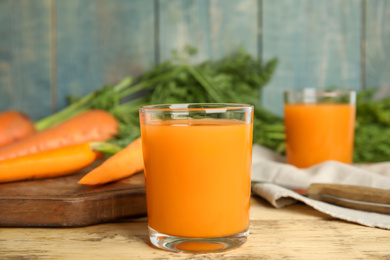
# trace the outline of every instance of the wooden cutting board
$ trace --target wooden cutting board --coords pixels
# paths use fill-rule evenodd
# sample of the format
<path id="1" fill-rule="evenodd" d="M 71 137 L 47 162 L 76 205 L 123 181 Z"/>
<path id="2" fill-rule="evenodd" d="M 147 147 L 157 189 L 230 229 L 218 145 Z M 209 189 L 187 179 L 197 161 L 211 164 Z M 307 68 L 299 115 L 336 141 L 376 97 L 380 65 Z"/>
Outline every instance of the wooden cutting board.
<path id="1" fill-rule="evenodd" d="M 99 186 L 85 186 L 77 184 L 78 180 L 101 162 L 97 162 L 89 167 L 75 174 L 62 177 L 38 180 L 34 180 L 0 184 L 0 226 L 25 227 L 69 227 L 84 226 L 103 222 L 107 222 L 117 220 L 121 218 L 145 215 L 146 211 L 145 183 L 143 173 L 138 173 L 130 177 L 117 182 Z"/>

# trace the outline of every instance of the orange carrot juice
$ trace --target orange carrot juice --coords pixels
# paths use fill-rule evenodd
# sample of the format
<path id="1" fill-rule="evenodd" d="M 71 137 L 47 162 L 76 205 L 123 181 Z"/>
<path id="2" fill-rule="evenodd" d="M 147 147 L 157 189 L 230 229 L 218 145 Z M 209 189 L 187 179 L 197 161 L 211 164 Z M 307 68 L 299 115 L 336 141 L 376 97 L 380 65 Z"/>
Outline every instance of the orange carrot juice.
<path id="1" fill-rule="evenodd" d="M 149 227 L 159 232 L 173 236 L 199 238 L 207 238 L 227 236 L 232 235 L 247 229 L 249 222 L 250 190 L 250 177 L 252 138 L 252 124 L 233 120 L 217 119 L 179 119 L 175 120 L 158 121 L 154 123 L 141 123 L 147 199 L 148 221 Z"/>
<path id="2" fill-rule="evenodd" d="M 301 168 L 305 168 L 327 160 L 335 160 L 350 164 L 352 160 L 354 134 L 355 106 L 350 104 L 285 104 L 284 110 L 287 141 L 287 162 Z"/>

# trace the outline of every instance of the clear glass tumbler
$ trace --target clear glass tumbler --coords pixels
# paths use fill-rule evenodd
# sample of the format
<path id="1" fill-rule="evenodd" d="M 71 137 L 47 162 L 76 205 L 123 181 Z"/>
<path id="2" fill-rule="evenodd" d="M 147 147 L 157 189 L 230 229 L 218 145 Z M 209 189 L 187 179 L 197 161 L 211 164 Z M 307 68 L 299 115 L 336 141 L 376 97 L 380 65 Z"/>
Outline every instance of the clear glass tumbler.
<path id="1" fill-rule="evenodd" d="M 149 236 L 151 243 L 157 247 L 167 250 L 179 252 L 217 252 L 240 246 L 246 241 L 248 234 L 250 198 L 250 177 L 252 146 L 253 107 L 249 105 L 237 104 L 170 104 L 145 106 L 140 108 L 140 123 L 144 157 Z"/>
<path id="2" fill-rule="evenodd" d="M 340 91 L 318 92 L 313 89 L 306 89 L 303 91 L 286 91 L 284 94 L 284 110 L 286 133 L 286 142 L 287 162 L 300 168 L 306 168 L 328 160 L 334 160 L 350 164 L 352 164 L 354 135 L 356 91 Z"/>

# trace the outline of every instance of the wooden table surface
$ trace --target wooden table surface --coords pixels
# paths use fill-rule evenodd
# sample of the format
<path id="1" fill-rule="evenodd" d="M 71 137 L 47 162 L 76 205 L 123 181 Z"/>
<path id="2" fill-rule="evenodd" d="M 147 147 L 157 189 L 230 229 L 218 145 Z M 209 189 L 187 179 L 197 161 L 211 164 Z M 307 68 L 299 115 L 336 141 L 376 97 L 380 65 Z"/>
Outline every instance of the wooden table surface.
<path id="1" fill-rule="evenodd" d="M 220 253 L 206 254 L 194 254 L 172 253 L 151 247 L 147 237 L 147 217 L 128 219 L 119 222 L 96 225 L 78 228 L 0 228 L 0 259 L 268 259 L 390 259 L 390 231 L 362 226 L 338 220 L 316 211 L 305 205 L 298 204 L 281 209 L 275 209 L 262 199 L 258 197 L 252 197 L 251 211 L 250 234 L 248 241 L 240 248 Z"/>

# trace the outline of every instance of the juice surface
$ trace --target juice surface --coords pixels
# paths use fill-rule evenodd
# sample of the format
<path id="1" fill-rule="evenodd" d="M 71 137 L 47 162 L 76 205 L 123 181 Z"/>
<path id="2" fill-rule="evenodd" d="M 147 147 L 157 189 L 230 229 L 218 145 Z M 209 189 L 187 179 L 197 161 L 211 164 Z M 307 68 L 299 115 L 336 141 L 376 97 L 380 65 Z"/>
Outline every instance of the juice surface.
<path id="1" fill-rule="evenodd" d="M 285 121 L 287 140 L 287 162 L 301 168 L 305 168 L 327 160 L 335 160 L 346 163 L 352 163 L 355 114 L 355 106 L 348 104 L 285 104 L 284 110 L 285 114 Z"/>
<path id="2" fill-rule="evenodd" d="M 173 120 L 163 121 L 153 124 L 141 124 L 147 197 L 148 225 L 159 232 L 174 236 L 189 237 L 219 237 L 235 234 L 242 231 L 248 227 L 249 223 L 250 191 L 250 175 L 252 144 L 252 125 L 232 120 L 194 119 L 190 120 Z"/>

